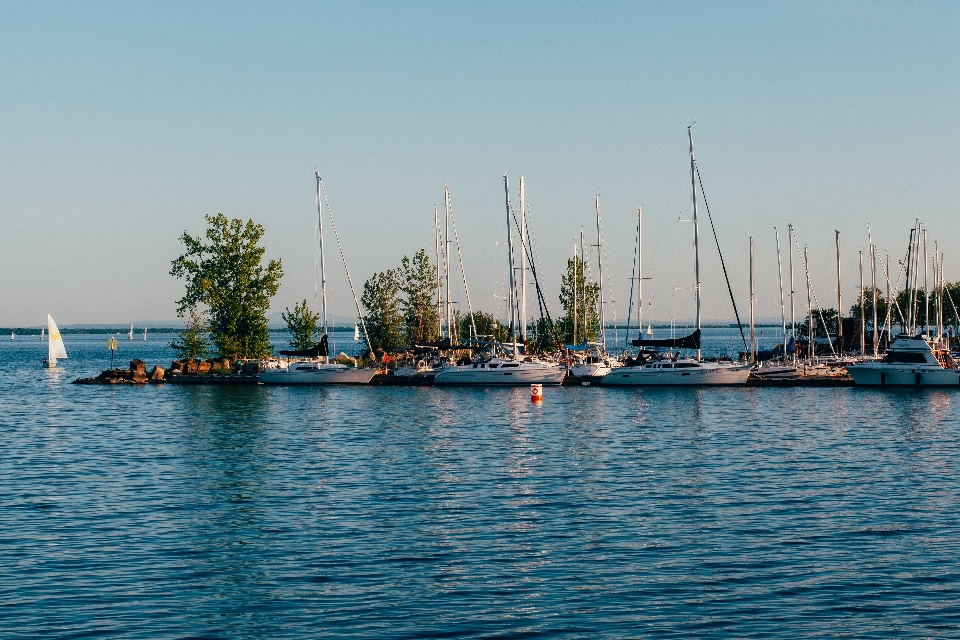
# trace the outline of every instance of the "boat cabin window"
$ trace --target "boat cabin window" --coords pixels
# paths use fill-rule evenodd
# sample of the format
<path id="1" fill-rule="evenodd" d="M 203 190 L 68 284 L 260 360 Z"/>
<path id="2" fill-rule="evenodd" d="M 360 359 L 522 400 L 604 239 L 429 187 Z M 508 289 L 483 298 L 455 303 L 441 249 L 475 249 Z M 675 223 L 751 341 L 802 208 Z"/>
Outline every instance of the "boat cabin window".
<path id="1" fill-rule="evenodd" d="M 501 365 L 502 368 L 515 367 L 520 367 L 519 363 L 505 363 Z"/>
<path id="2" fill-rule="evenodd" d="M 488 365 L 490 369 L 491 368 L 495 368 L 499 366 L 498 364 L 492 363 Z"/>
<path id="3" fill-rule="evenodd" d="M 676 368 L 695 368 L 699 366 L 695 363 L 689 362 L 679 362 L 681 363 L 677 363 L 673 366 Z"/>
<path id="4" fill-rule="evenodd" d="M 884 362 L 893 363 L 926 363 L 926 359 L 923 352 L 901 351 L 890 351 L 884 359 Z"/>
<path id="5" fill-rule="evenodd" d="M 472 366 L 473 368 L 477 368 L 478 366 L 477 362 L 476 364 L 475 362 Z"/>

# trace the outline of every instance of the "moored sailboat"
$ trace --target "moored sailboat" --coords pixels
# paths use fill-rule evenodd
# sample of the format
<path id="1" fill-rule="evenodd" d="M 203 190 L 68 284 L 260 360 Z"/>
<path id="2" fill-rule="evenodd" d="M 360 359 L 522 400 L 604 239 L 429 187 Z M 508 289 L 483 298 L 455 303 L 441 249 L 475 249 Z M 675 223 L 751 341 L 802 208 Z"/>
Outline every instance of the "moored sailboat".
<path id="1" fill-rule="evenodd" d="M 319 231 L 318 235 L 319 251 L 319 274 L 321 294 L 321 304 L 322 334 L 320 342 L 314 347 L 301 351 L 281 351 L 279 354 L 298 359 L 288 362 L 286 367 L 268 370 L 261 374 L 260 383 L 271 385 L 303 385 L 352 384 L 368 384 L 377 372 L 376 368 L 359 368 L 329 361 L 326 285 L 324 268 L 323 219 L 322 198 L 324 194 L 320 174 L 316 171 Z M 366 328 L 348 269 L 347 276 L 364 332 L 369 347 L 369 340 L 366 333 Z M 341 255 L 346 271 L 346 262 L 340 246 Z M 333 226 L 332 212 L 328 211 Z M 332 227 L 336 235 L 336 226 Z"/>
<path id="2" fill-rule="evenodd" d="M 696 310 L 696 323 L 694 333 L 682 338 L 667 340 L 634 340 L 633 345 L 642 349 L 649 346 L 695 350 L 696 358 L 663 359 L 658 354 L 650 357 L 641 350 L 636 359 L 627 366 L 621 367 L 604 376 L 600 381 L 601 385 L 620 386 L 692 386 L 715 385 L 745 385 L 752 367 L 752 363 L 712 362 L 702 360 L 701 341 L 700 261 L 699 250 L 699 228 L 696 189 L 696 167 L 691 127 L 688 128 L 693 209 L 694 249 L 694 283 Z"/>

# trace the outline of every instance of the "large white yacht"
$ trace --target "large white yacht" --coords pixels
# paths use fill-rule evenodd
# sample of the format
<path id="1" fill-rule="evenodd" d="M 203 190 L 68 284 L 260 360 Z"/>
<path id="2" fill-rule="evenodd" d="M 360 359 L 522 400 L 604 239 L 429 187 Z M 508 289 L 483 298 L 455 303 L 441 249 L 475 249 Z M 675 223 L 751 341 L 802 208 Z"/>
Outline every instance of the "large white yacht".
<path id="1" fill-rule="evenodd" d="M 567 371 L 555 363 L 532 360 L 517 360 L 497 357 L 484 361 L 478 361 L 463 365 L 448 365 L 434 377 L 434 385 L 516 386 L 533 384 L 560 385 Z"/>
<path id="2" fill-rule="evenodd" d="M 938 349 L 936 343 L 928 340 L 922 335 L 911 337 L 902 333 L 890 346 L 885 357 L 881 360 L 849 365 L 846 368 L 857 386 L 960 386 L 960 372 L 947 349 Z"/>

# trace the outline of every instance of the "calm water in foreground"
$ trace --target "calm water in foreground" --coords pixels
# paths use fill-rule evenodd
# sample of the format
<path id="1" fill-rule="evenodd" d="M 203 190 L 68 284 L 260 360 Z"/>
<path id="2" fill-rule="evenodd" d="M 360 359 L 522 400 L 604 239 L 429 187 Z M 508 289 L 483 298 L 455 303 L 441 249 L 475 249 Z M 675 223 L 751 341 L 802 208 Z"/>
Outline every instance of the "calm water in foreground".
<path id="1" fill-rule="evenodd" d="M 457 637 L 801 636 L 956 636 L 960 631 L 960 421 L 960 391 L 883 391 L 856 389 L 730 389 L 624 390 L 549 388 L 542 406 L 530 404 L 527 389 L 94 387 L 68 383 L 106 367 L 105 336 L 65 337 L 70 358 L 58 372 L 38 367 L 44 351 L 35 335 L 0 344 L 0 637 L 394 638 Z M 121 343 L 123 362 L 139 354 L 151 363 L 171 359 L 160 337 L 148 343 Z"/>

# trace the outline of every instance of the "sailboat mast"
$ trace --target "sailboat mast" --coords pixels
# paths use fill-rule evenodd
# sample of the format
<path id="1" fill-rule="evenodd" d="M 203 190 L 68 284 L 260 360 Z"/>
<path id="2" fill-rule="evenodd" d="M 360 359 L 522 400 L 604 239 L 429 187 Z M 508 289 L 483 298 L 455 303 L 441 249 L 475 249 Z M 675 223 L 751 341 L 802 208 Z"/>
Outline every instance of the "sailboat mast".
<path id="1" fill-rule="evenodd" d="M 526 297 L 526 239 L 525 202 L 525 190 L 524 177 L 520 175 L 519 180 L 520 216 L 520 313 L 520 320 L 521 338 L 526 345 L 527 337 L 527 320 Z"/>
<path id="2" fill-rule="evenodd" d="M 600 326 L 600 341 L 604 351 L 606 351 L 605 332 L 603 291 L 602 266 L 602 253 L 601 230 L 599 199 L 599 194 L 595 194 L 596 219 L 597 237 L 598 260 L 599 307 L 598 311 Z"/>
<path id="3" fill-rule="evenodd" d="M 577 247 L 577 243 L 574 241 L 573 250 L 573 255 L 574 259 L 573 264 L 574 269 L 573 272 L 572 295 L 573 309 L 573 331 L 572 344 L 577 345 L 578 304 L 577 293 L 578 273 L 579 263 Z"/>
<path id="4" fill-rule="evenodd" d="M 587 261 L 588 255 L 585 249 L 585 233 L 581 226 L 580 237 L 580 252 L 581 260 L 579 264 L 580 268 L 580 276 L 584 281 L 581 289 L 582 307 L 581 321 L 583 332 L 584 343 L 588 341 L 590 327 L 589 326 L 589 317 L 587 312 L 586 291 L 587 282 L 586 275 L 583 268 L 587 266 Z"/>
<path id="5" fill-rule="evenodd" d="M 436 268 L 436 285 L 437 298 L 436 302 L 437 318 L 437 340 L 443 338 L 443 324 L 441 311 L 442 301 L 442 286 L 440 252 L 440 244 L 441 240 L 438 211 L 438 207 L 434 206 L 435 224 L 435 246 Z"/>
<path id="6" fill-rule="evenodd" d="M 924 335 L 929 339 L 929 330 L 930 326 L 929 317 L 929 305 L 928 270 L 929 257 L 928 252 L 928 233 L 925 227 L 923 231 L 924 263 Z"/>
<path id="7" fill-rule="evenodd" d="M 781 312 L 782 334 L 782 359 L 785 364 L 786 361 L 786 342 L 787 342 L 785 330 L 785 316 L 784 297 L 782 271 L 782 261 L 781 254 L 778 231 L 775 226 L 775 233 L 777 250 L 778 264 L 778 276 L 780 291 Z"/>
<path id="8" fill-rule="evenodd" d="M 444 253 L 445 275 L 446 285 L 445 290 L 445 307 L 447 331 L 447 338 L 453 339 L 451 328 L 451 307 L 450 284 L 450 235 L 449 231 L 450 217 L 450 203 L 449 190 L 445 186 L 445 226 Z"/>
<path id="9" fill-rule="evenodd" d="M 699 266 L 699 235 L 698 212 L 696 193 L 695 171 L 696 172 L 694 145 L 692 138 L 692 127 L 688 126 L 688 133 L 690 152 L 691 178 L 694 234 L 695 262 L 694 264 L 696 308 L 696 330 L 699 335 L 701 327 L 700 273 Z M 697 348 L 697 359 L 701 360 L 701 349 Z"/>
<path id="10" fill-rule="evenodd" d="M 508 298 L 510 318 L 510 330 L 509 335 L 514 347 L 514 356 L 517 357 L 518 353 L 516 342 L 516 328 L 515 321 L 516 317 L 515 306 L 515 289 L 513 259 L 513 246 L 511 224 L 511 216 L 509 196 L 508 178 L 506 173 L 504 173 L 505 202 L 506 212 L 507 234 L 508 267 L 509 275 L 509 293 Z"/>
<path id="11" fill-rule="evenodd" d="M 859 255 L 860 295 L 860 349 L 862 357 L 866 355 L 865 336 L 865 319 L 864 289 L 863 274 L 863 251 L 859 250 Z"/>
<path id="12" fill-rule="evenodd" d="M 837 290 L 838 301 L 837 314 L 837 334 L 838 346 L 837 353 L 842 356 L 844 344 L 843 336 L 842 309 L 841 273 L 840 250 L 839 231 L 835 229 L 837 262 L 837 281 L 838 285 Z"/>
<path id="13" fill-rule="evenodd" d="M 873 330 L 872 345 L 872 350 L 875 357 L 878 355 L 878 347 L 879 335 L 877 323 L 878 322 L 877 303 L 876 270 L 876 246 L 872 244 L 872 236 L 871 238 L 871 276 L 872 298 L 872 326 Z"/>
<path id="14" fill-rule="evenodd" d="M 795 301 L 794 267 L 793 269 L 793 254 L 792 250 L 793 246 L 794 238 L 792 223 L 788 224 L 788 246 L 790 246 L 789 261 L 790 293 L 791 315 L 791 336 L 794 340 L 794 363 L 796 363 L 796 332 Z"/>
<path id="15" fill-rule="evenodd" d="M 317 188 L 318 218 L 319 265 L 319 273 L 321 296 L 321 309 L 322 333 L 328 333 L 327 307 L 324 252 L 323 237 L 323 220 L 322 209 L 321 178 L 319 172 L 316 172 Z"/>
<path id="16" fill-rule="evenodd" d="M 642 284 L 643 280 L 642 269 L 642 206 L 638 210 L 637 254 L 638 274 L 638 328 L 638 338 L 642 338 L 643 325 L 643 305 Z M 629 337 L 629 330 L 627 334 Z"/>
<path id="17" fill-rule="evenodd" d="M 755 327 L 755 292 L 754 283 L 755 279 L 754 262 L 754 244 L 753 237 L 749 236 L 749 275 L 750 297 L 750 358 L 751 362 L 755 362 L 757 349 Z"/>
<path id="18" fill-rule="evenodd" d="M 887 312 L 885 322 L 888 343 L 889 342 L 891 329 L 891 325 L 892 301 L 890 297 L 890 277 L 889 273 L 890 263 L 890 256 L 888 252 L 886 255 L 886 268 L 885 272 L 887 307 Z"/>
<path id="19" fill-rule="evenodd" d="M 804 268 L 806 276 L 807 290 L 807 297 L 808 337 L 808 357 L 812 358 L 815 352 L 814 345 L 814 319 L 812 311 L 811 292 L 811 286 L 808 262 L 808 248 L 804 245 Z"/>

